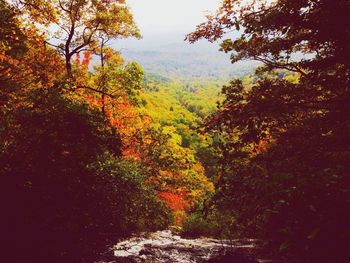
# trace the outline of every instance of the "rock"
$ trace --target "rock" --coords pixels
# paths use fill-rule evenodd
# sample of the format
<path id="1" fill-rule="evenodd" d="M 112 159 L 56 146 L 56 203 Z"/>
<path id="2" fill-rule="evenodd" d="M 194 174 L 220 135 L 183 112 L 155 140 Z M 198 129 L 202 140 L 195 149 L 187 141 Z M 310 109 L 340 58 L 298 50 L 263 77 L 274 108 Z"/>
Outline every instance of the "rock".
<path id="1" fill-rule="evenodd" d="M 107 261 L 117 263 L 121 262 L 126 263 L 161 263 L 165 262 L 178 263 L 200 263 L 209 262 L 214 263 L 218 262 L 222 263 L 226 262 L 235 263 L 257 263 L 254 261 L 249 261 L 248 255 L 244 253 L 244 249 L 250 248 L 254 248 L 255 244 L 255 240 L 218 240 L 209 238 L 185 239 L 173 234 L 170 230 L 154 232 L 153 233 L 140 235 L 121 242 L 115 245 L 114 249 L 114 261 Z M 230 249 L 234 246 L 234 250 Z"/>

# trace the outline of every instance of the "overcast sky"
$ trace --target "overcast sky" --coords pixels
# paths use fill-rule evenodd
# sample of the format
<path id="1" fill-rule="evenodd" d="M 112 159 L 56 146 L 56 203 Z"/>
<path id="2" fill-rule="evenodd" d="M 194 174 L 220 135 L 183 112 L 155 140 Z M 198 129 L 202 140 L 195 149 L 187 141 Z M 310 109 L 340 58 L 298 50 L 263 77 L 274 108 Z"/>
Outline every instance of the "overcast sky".
<path id="1" fill-rule="evenodd" d="M 137 23 L 144 34 L 158 34 L 169 33 L 172 31 L 185 31 L 193 29 L 197 23 L 205 21 L 205 14 L 209 12 L 214 12 L 218 6 L 220 1 L 218 0 L 127 0 L 128 5 L 129 5 Z"/>
<path id="2" fill-rule="evenodd" d="M 159 45 L 159 46 L 183 41 L 186 34 L 194 30 L 196 25 L 205 21 L 205 14 L 214 13 L 219 6 L 220 0 L 126 0 L 127 4 L 129 5 L 143 37 L 142 41 L 131 40 L 125 41 L 119 41 L 118 47 L 128 46 L 130 48 L 146 48 L 152 46 Z"/>

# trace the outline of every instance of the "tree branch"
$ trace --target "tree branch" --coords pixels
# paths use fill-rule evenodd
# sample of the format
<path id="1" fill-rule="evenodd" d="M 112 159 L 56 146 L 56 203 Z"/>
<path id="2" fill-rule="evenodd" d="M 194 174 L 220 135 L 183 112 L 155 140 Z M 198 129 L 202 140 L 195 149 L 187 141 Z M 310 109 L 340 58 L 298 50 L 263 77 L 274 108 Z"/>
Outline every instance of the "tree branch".
<path id="1" fill-rule="evenodd" d="M 270 59 L 258 56 L 254 56 L 253 59 L 261 62 L 268 66 L 275 68 L 281 69 L 285 69 L 291 71 L 299 73 L 304 76 L 307 76 L 307 73 L 296 65 L 291 63 L 287 64 L 289 63 L 285 64 L 279 63 Z"/>
<path id="2" fill-rule="evenodd" d="M 101 94 L 108 96 L 109 96 L 109 97 L 114 99 L 120 97 L 118 96 L 114 96 L 113 94 L 107 93 L 101 90 L 98 90 L 98 89 L 83 85 L 79 85 L 74 88 L 73 89 L 73 90 L 84 89 L 90 90 L 98 93 Z"/>
<path id="3" fill-rule="evenodd" d="M 71 14 L 71 10 L 69 10 L 63 7 L 63 5 L 61 1 L 62 0 L 58 0 L 60 6 L 62 10 L 70 14 Z"/>
<path id="4" fill-rule="evenodd" d="M 61 46 L 55 45 L 54 44 L 47 42 L 49 41 L 44 41 L 44 44 L 50 45 L 51 46 L 62 50 L 62 51 L 66 50 Z"/>

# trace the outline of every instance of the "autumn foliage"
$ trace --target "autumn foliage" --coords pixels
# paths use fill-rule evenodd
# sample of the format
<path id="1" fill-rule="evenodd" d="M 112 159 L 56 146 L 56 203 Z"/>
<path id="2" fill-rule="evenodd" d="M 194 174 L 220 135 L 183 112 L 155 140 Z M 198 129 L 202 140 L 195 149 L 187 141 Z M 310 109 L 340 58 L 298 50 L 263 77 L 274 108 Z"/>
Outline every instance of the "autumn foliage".
<path id="1" fill-rule="evenodd" d="M 1 219 L 0 224 L 7 229 L 2 234 L 8 242 L 6 249 L 13 262 L 24 262 L 27 257 L 36 262 L 93 262 L 119 239 L 138 231 L 151 231 L 164 228 L 173 223 L 178 223 L 191 208 L 203 202 L 207 194 L 213 192 L 213 186 L 205 176 L 203 168 L 196 158 L 193 150 L 183 147 L 176 131 L 160 125 L 140 107 L 140 98 L 145 86 L 143 69 L 135 62 L 125 62 L 120 53 L 107 46 L 112 38 L 139 37 L 139 32 L 124 1 L 69 1 L 0 1 L 0 60 L 0 152 L 1 204 L 7 212 Z M 56 32 L 43 31 L 43 28 L 62 29 Z M 57 40 L 52 41 L 52 32 Z M 21 254 L 12 253 L 21 250 Z"/>

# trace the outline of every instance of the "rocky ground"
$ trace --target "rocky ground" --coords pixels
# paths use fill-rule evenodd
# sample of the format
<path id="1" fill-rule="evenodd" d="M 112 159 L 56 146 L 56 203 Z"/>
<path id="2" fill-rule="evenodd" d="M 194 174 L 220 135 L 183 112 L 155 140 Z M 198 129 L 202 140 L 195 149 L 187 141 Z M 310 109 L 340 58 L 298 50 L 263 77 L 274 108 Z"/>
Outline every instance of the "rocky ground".
<path id="1" fill-rule="evenodd" d="M 169 230 L 140 235 L 121 242 L 115 245 L 113 249 L 114 257 L 104 262 L 115 263 L 121 262 L 126 263 L 130 262 L 155 263 L 167 262 L 176 263 L 209 262 L 214 263 L 218 262 L 222 263 L 226 262 L 239 263 L 251 263 L 256 262 L 253 258 L 248 255 L 247 251 L 253 250 L 256 244 L 256 240 L 234 240 L 230 241 L 226 240 L 219 240 L 207 238 L 190 239 L 186 239 L 174 234 Z"/>

